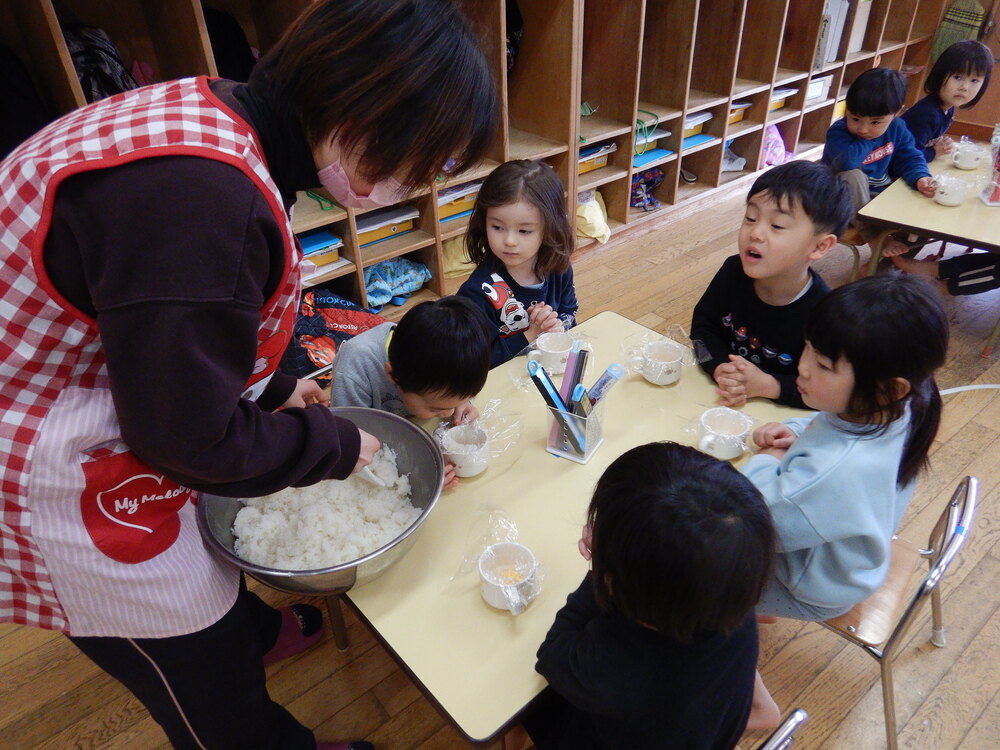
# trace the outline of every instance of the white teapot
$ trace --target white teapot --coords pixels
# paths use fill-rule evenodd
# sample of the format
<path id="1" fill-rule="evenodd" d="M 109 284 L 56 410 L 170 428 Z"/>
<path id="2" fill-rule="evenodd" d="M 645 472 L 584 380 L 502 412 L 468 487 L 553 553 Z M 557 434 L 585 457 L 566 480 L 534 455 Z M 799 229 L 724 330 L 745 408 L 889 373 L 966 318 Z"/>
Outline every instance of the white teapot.
<path id="1" fill-rule="evenodd" d="M 987 152 L 983 148 L 971 141 L 964 138 L 956 145 L 951 153 L 951 159 L 954 166 L 964 170 L 973 170 L 979 168 L 987 157 Z"/>
<path id="2" fill-rule="evenodd" d="M 973 185 L 967 180 L 957 176 L 941 175 L 934 178 L 935 184 L 934 200 L 941 205 L 950 206 L 959 206 L 966 200 Z"/>

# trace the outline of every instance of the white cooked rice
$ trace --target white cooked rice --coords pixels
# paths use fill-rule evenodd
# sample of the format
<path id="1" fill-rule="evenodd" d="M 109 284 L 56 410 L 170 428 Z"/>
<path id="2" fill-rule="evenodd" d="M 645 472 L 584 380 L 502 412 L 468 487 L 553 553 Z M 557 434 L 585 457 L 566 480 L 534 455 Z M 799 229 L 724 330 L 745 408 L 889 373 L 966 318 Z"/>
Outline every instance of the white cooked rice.
<path id="1" fill-rule="evenodd" d="M 378 487 L 353 475 L 346 480 L 327 480 L 305 488 L 290 488 L 268 496 L 248 499 L 234 520 L 233 531 L 236 537 L 234 551 L 240 557 L 255 564 L 283 570 L 309 570 L 329 567 L 361 558 L 395 539 L 419 517 L 421 510 L 410 503 L 410 477 L 398 474 L 395 451 L 383 446 L 375 456 L 370 468 L 388 487 Z"/>

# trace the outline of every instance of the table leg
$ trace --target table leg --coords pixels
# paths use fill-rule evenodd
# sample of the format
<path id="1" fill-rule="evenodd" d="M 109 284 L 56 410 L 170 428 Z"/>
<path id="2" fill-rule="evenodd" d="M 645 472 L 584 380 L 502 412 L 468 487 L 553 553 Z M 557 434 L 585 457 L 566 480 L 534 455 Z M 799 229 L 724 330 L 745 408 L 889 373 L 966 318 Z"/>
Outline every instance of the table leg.
<path id="1" fill-rule="evenodd" d="M 343 652 L 347 650 L 349 646 L 349 639 L 343 613 L 341 598 L 341 594 L 332 594 L 325 597 L 328 614 L 335 643 L 340 651 Z"/>
<path id="2" fill-rule="evenodd" d="M 875 274 L 877 269 L 878 264 L 881 259 L 884 245 L 887 240 L 895 230 L 887 229 L 878 234 L 876 238 L 869 242 L 872 251 L 868 266 L 867 276 L 871 276 Z"/>

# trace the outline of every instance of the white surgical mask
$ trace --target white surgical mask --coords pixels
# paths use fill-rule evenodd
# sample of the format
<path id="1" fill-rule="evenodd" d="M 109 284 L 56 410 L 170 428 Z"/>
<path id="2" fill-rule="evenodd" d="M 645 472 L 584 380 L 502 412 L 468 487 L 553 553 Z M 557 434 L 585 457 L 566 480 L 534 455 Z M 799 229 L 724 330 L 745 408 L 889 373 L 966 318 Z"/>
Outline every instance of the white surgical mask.
<path id="1" fill-rule="evenodd" d="M 343 206 L 364 209 L 369 209 L 391 205 L 402 199 L 407 191 L 406 187 L 393 178 L 389 178 L 375 184 L 367 196 L 358 195 L 352 188 L 346 172 L 338 159 L 317 173 L 321 184 L 328 190 L 335 201 Z"/>

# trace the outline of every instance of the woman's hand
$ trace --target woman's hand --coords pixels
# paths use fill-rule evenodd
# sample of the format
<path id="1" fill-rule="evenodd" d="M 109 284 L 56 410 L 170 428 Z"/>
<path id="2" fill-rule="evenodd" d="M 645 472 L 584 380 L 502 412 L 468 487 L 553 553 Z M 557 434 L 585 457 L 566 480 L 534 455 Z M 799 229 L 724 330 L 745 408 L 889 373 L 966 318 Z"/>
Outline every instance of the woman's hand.
<path id="1" fill-rule="evenodd" d="M 371 463 L 375 454 L 381 447 L 379 439 L 369 433 L 359 429 L 361 441 L 360 450 L 358 460 L 352 472 L 355 473 Z"/>
<path id="2" fill-rule="evenodd" d="M 292 393 L 281 408 L 302 408 L 316 403 L 326 406 L 330 406 L 330 401 L 329 397 L 319 385 L 313 380 L 299 379 Z"/>

